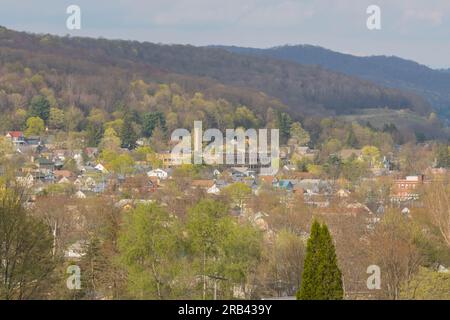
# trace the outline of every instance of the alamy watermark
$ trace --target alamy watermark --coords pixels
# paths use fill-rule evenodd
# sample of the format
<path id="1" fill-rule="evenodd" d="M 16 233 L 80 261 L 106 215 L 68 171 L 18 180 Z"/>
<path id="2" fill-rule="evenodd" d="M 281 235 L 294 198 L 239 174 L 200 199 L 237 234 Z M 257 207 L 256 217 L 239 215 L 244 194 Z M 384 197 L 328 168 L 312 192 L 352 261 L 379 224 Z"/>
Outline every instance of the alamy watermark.
<path id="1" fill-rule="evenodd" d="M 79 266 L 75 265 L 72 265 L 67 268 L 66 273 L 71 275 L 67 278 L 66 283 L 66 285 L 69 290 L 80 290 L 81 288 L 81 270 Z"/>
<path id="2" fill-rule="evenodd" d="M 366 13 L 370 15 L 369 16 L 367 20 L 366 25 L 369 30 L 381 30 L 381 9 L 379 6 L 375 5 L 371 5 L 367 8 Z"/>
<path id="3" fill-rule="evenodd" d="M 379 266 L 376 265 L 372 265 L 367 268 L 367 274 L 371 274 L 370 275 L 367 280 L 367 288 L 370 290 L 380 290 L 381 288 L 381 270 Z"/>
<path id="4" fill-rule="evenodd" d="M 80 30 L 81 28 L 81 8 L 77 5 L 71 5 L 67 7 L 66 12 L 69 16 L 66 21 L 66 25 L 67 29 L 72 30 Z"/>
<path id="5" fill-rule="evenodd" d="M 279 133 L 278 129 L 226 129 L 225 135 L 218 129 L 209 129 L 203 132 L 202 121 L 194 121 L 193 136 L 188 129 L 178 129 L 174 130 L 171 136 L 171 141 L 177 143 L 171 152 L 172 162 L 175 165 L 188 164 L 229 165 L 258 167 L 261 174 L 274 174 L 278 173 L 280 158 Z M 202 147 L 204 143 L 209 143 L 206 147 Z"/>

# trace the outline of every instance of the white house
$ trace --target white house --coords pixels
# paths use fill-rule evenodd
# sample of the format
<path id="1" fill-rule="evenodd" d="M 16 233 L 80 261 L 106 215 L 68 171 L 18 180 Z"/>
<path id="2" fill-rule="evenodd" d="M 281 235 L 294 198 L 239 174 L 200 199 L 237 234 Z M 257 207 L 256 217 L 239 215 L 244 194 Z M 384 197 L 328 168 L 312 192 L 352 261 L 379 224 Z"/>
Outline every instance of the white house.
<path id="1" fill-rule="evenodd" d="M 217 195 L 220 194 L 220 190 L 215 183 L 213 186 L 208 189 L 207 188 L 207 193 L 209 194 L 213 194 Z"/>
<path id="2" fill-rule="evenodd" d="M 401 211 L 403 213 L 401 214 L 408 215 L 410 214 L 410 209 L 406 207 Z"/>
<path id="3" fill-rule="evenodd" d="M 78 169 L 81 169 L 83 164 L 83 157 L 81 153 L 78 153 L 74 154 L 73 158 L 75 161 L 77 165 Z"/>
<path id="4" fill-rule="evenodd" d="M 155 177 L 161 180 L 166 180 L 168 177 L 168 173 L 165 171 L 161 169 L 156 169 L 149 171 L 147 174 L 148 177 Z"/>
<path id="5" fill-rule="evenodd" d="M 58 184 L 69 184 L 70 182 L 70 180 L 65 177 L 61 178 L 58 182 Z"/>
<path id="6" fill-rule="evenodd" d="M 95 187 L 96 186 L 96 182 L 95 181 L 92 177 L 87 177 L 84 181 L 84 186 L 86 189 L 90 189 Z"/>
<path id="7" fill-rule="evenodd" d="M 65 258 L 70 259 L 80 259 L 86 254 L 86 250 L 87 242 L 88 241 L 80 240 L 74 243 L 67 248 L 64 253 Z"/>
<path id="8" fill-rule="evenodd" d="M 10 139 L 12 143 L 13 143 L 16 145 L 21 145 L 25 144 L 25 139 L 24 134 L 20 131 L 11 131 L 6 134 L 6 137 Z"/>
<path id="9" fill-rule="evenodd" d="M 75 197 L 78 199 L 86 199 L 86 195 L 81 191 L 79 191 L 75 193 Z"/>
<path id="10" fill-rule="evenodd" d="M 95 169 L 103 173 L 108 173 L 108 170 L 101 164 L 99 164 L 95 166 Z"/>

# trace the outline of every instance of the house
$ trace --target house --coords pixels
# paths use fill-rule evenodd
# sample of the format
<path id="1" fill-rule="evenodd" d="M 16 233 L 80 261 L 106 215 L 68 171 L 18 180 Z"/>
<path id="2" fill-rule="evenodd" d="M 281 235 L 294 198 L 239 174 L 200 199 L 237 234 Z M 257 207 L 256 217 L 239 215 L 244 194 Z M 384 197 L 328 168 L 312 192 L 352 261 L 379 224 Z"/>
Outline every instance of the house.
<path id="1" fill-rule="evenodd" d="M 122 199 L 120 200 L 113 205 L 118 209 L 126 211 L 131 210 L 135 208 L 140 205 L 149 205 L 155 202 L 153 201 L 155 200 L 150 200 L 134 199 L 136 200 L 130 199 Z"/>
<path id="2" fill-rule="evenodd" d="M 82 166 L 83 168 L 83 157 L 81 153 L 79 152 L 75 152 L 73 156 L 73 158 L 77 164 L 78 168 L 83 169 Z"/>
<path id="3" fill-rule="evenodd" d="M 77 260 L 82 258 L 86 253 L 87 241 L 81 240 L 79 240 L 71 245 L 65 250 L 64 255 L 66 259 L 73 259 Z"/>
<path id="4" fill-rule="evenodd" d="M 410 213 L 410 209 L 408 207 L 404 207 L 406 208 L 402 208 L 404 209 L 401 211 L 403 215 L 408 216 Z"/>
<path id="5" fill-rule="evenodd" d="M 246 177 L 253 176 L 257 173 L 254 172 L 256 171 L 250 170 L 246 167 L 235 167 L 231 168 L 231 173 L 233 178 L 241 178 Z"/>
<path id="6" fill-rule="evenodd" d="M 391 200 L 395 202 L 410 201 L 419 200 L 419 190 L 425 183 L 425 175 L 419 175 L 417 176 L 408 176 L 403 179 L 398 179 L 394 180 L 394 182 L 391 194 Z"/>
<path id="7" fill-rule="evenodd" d="M 105 174 L 109 172 L 102 164 L 99 164 L 94 167 L 94 168 L 102 173 L 106 173 Z"/>
<path id="8" fill-rule="evenodd" d="M 287 191 L 292 192 L 294 188 L 294 186 L 292 182 L 288 180 L 281 180 L 274 184 L 275 187 L 280 189 L 283 190 Z"/>
<path id="9" fill-rule="evenodd" d="M 259 179 L 262 184 L 269 185 L 273 185 L 279 180 L 276 177 L 272 176 L 260 176 Z"/>
<path id="10" fill-rule="evenodd" d="M 350 191 L 349 191 L 345 189 L 340 189 L 336 192 L 336 196 L 339 198 L 348 198 L 350 195 Z"/>
<path id="11" fill-rule="evenodd" d="M 95 180 L 91 177 L 87 177 L 84 181 L 84 188 L 88 190 L 93 189 L 96 185 L 96 184 Z"/>
<path id="12" fill-rule="evenodd" d="M 381 215 L 383 215 L 385 212 L 385 207 L 382 205 L 381 205 L 377 208 L 376 213 L 376 214 Z"/>
<path id="13" fill-rule="evenodd" d="M 70 184 L 71 182 L 68 178 L 64 177 L 62 177 L 58 182 L 58 184 Z"/>
<path id="14" fill-rule="evenodd" d="M 26 144 L 34 146 L 42 146 L 41 139 L 39 136 L 30 136 L 25 139 L 26 143 Z M 41 151 L 40 149 L 39 152 Z"/>
<path id="15" fill-rule="evenodd" d="M 73 177 L 74 175 L 71 171 L 67 170 L 54 170 L 53 173 L 56 179 L 66 178 L 69 179 Z"/>
<path id="16" fill-rule="evenodd" d="M 448 174 L 449 170 L 446 168 L 431 168 L 431 167 L 426 170 L 426 174 L 431 176 L 446 176 Z M 437 177 L 433 177 L 435 178 Z"/>
<path id="17" fill-rule="evenodd" d="M 208 190 L 214 186 L 215 184 L 214 180 L 193 180 L 191 184 L 191 187 L 195 188 L 199 188 L 203 189 Z"/>
<path id="18" fill-rule="evenodd" d="M 99 151 L 98 148 L 91 147 L 87 147 L 86 149 L 85 147 L 85 154 L 90 158 L 94 158 L 98 156 L 99 155 Z"/>
<path id="19" fill-rule="evenodd" d="M 151 178 L 151 177 L 155 177 L 161 180 L 166 180 L 168 177 L 168 172 L 164 170 L 160 169 L 155 169 L 148 172 L 147 171 L 147 176 Z"/>
<path id="20" fill-rule="evenodd" d="M 157 159 L 161 161 L 164 168 L 171 168 L 174 166 L 180 165 L 184 163 L 189 163 L 189 165 L 192 161 L 191 156 L 189 153 L 177 155 L 178 154 L 173 154 L 170 152 L 166 152 L 164 153 L 158 153 L 157 155 Z M 152 160 L 150 157 L 148 160 Z"/>
<path id="21" fill-rule="evenodd" d="M 54 181 L 54 177 L 53 173 L 49 172 L 36 171 L 31 173 L 33 177 L 34 181 L 48 182 L 52 182 Z"/>
<path id="22" fill-rule="evenodd" d="M 309 147 L 305 146 L 297 146 L 294 151 L 294 153 L 293 157 L 296 157 L 302 159 L 306 159 L 313 160 L 319 152 L 318 150 L 310 149 Z"/>
<path id="23" fill-rule="evenodd" d="M 213 194 L 216 195 L 220 194 L 220 190 L 215 183 L 213 186 L 207 189 L 207 193 L 209 194 Z"/>
<path id="24" fill-rule="evenodd" d="M 53 151 L 53 155 L 59 160 L 63 161 L 64 162 L 68 157 L 68 153 L 70 153 L 66 150 L 60 149 L 58 149 Z"/>
<path id="25" fill-rule="evenodd" d="M 132 199 L 122 199 L 113 205 L 115 206 L 115 207 L 121 210 L 127 211 L 133 209 L 134 207 L 134 203 Z"/>
<path id="26" fill-rule="evenodd" d="M 372 216 L 373 214 L 373 212 L 365 205 L 361 203 L 357 202 L 352 202 L 354 203 L 350 203 L 345 206 L 347 213 L 353 216 L 364 215 Z"/>
<path id="27" fill-rule="evenodd" d="M 297 183 L 298 187 L 302 188 L 308 194 L 328 194 L 331 192 L 332 188 L 330 184 L 326 181 L 319 179 L 303 179 Z"/>
<path id="28" fill-rule="evenodd" d="M 296 153 L 303 156 L 308 154 L 309 152 L 310 154 L 310 148 L 307 146 L 297 146 L 295 150 Z"/>
<path id="29" fill-rule="evenodd" d="M 438 273 L 443 273 L 447 274 L 450 273 L 450 270 L 444 266 L 440 264 L 439 263 L 438 269 Z"/>
<path id="30" fill-rule="evenodd" d="M 77 191 L 75 194 L 75 198 L 80 199 L 85 199 L 87 198 L 85 194 L 81 191 Z"/>
<path id="31" fill-rule="evenodd" d="M 74 185 L 77 189 L 81 189 L 83 185 L 83 183 L 81 178 L 77 178 L 73 183 Z"/>
<path id="32" fill-rule="evenodd" d="M 155 177 L 149 177 L 149 183 L 153 189 L 154 192 L 159 185 L 160 185 L 160 181 L 159 178 Z"/>
<path id="33" fill-rule="evenodd" d="M 9 138 L 13 144 L 14 143 L 16 145 L 22 145 L 26 143 L 25 141 L 25 137 L 22 131 L 11 131 L 6 134 L 6 138 Z"/>
<path id="34" fill-rule="evenodd" d="M 57 159 L 56 161 L 55 159 L 54 165 L 56 170 L 62 170 L 62 169 L 64 166 L 64 162 L 59 159 Z"/>
<path id="35" fill-rule="evenodd" d="M 95 167 L 88 165 L 81 167 L 81 172 L 84 174 L 95 174 L 99 172 Z"/>
<path id="36" fill-rule="evenodd" d="M 294 165 L 291 164 L 287 164 L 283 166 L 283 170 L 288 171 L 296 171 L 297 169 L 298 168 Z"/>
<path id="37" fill-rule="evenodd" d="M 51 160 L 44 158 L 38 158 L 36 161 L 38 165 L 39 168 L 42 169 L 52 171 L 55 169 L 55 163 Z"/>
<path id="38" fill-rule="evenodd" d="M 104 193 L 106 191 L 107 185 L 105 182 L 99 182 L 101 183 L 97 183 L 92 189 L 91 188 L 92 192 L 97 193 Z"/>

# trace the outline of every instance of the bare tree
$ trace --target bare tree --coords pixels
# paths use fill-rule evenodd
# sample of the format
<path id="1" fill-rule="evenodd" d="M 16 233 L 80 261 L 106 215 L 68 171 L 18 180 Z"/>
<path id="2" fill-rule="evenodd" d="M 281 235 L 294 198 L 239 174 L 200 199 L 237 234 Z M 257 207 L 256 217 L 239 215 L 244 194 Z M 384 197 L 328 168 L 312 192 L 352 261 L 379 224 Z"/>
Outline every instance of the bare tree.
<path id="1" fill-rule="evenodd" d="M 407 217 L 403 216 L 399 212 L 389 211 L 369 239 L 371 257 L 375 264 L 381 268 L 382 284 L 381 298 L 396 300 L 400 298 L 400 291 L 403 286 L 409 283 L 418 269 L 422 261 L 422 257 L 416 244 L 419 236 L 420 238 L 420 230 Z"/>
<path id="2" fill-rule="evenodd" d="M 450 186 L 448 182 L 440 181 L 434 183 L 426 188 L 424 200 L 425 208 L 431 219 L 432 224 L 436 226 L 441 234 L 444 240 L 448 247 L 450 247 Z"/>

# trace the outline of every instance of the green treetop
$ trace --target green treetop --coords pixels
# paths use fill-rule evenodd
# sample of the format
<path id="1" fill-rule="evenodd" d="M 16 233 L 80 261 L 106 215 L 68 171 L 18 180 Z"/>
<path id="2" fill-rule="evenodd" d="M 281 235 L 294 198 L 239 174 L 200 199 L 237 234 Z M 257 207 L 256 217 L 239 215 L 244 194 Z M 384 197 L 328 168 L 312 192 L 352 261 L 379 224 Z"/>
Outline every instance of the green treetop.
<path id="1" fill-rule="evenodd" d="M 314 220 L 311 230 L 310 238 L 308 239 L 307 248 L 301 287 L 297 294 L 297 299 L 302 300 L 339 300 L 343 299 L 343 288 L 341 272 L 337 264 L 337 259 L 332 238 L 327 226 Z"/>

